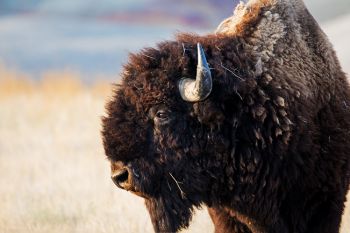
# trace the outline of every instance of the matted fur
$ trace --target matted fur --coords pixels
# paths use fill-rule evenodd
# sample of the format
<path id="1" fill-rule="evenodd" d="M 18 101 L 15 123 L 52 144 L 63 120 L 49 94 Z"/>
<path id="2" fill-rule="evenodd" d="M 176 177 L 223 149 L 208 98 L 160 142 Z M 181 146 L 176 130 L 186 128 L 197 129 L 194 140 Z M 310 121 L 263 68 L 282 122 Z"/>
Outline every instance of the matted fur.
<path id="1" fill-rule="evenodd" d="M 250 1 L 254 7 L 246 19 L 235 25 L 236 31 L 219 30 L 216 34 L 203 36 L 180 34 L 176 40 L 161 43 L 155 48 L 146 48 L 139 53 L 130 55 L 129 62 L 125 65 L 121 84 L 116 87 L 113 98 L 106 105 L 107 116 L 102 119 L 102 133 L 105 152 L 112 164 L 122 163 L 130 167 L 135 174 L 133 181 L 134 191 L 143 194 L 156 232 L 174 232 L 189 226 L 194 206 L 207 205 L 217 232 L 258 233 L 305 232 L 334 233 L 338 232 L 350 176 L 350 90 L 335 54 L 325 35 L 300 1 L 275 0 L 256 5 L 258 1 Z M 178 88 L 178 81 L 183 77 L 195 78 L 197 58 L 196 43 L 202 43 L 213 76 L 213 91 L 206 100 L 195 103 L 182 101 Z M 165 120 L 156 114 L 161 110 L 165 115 Z"/>

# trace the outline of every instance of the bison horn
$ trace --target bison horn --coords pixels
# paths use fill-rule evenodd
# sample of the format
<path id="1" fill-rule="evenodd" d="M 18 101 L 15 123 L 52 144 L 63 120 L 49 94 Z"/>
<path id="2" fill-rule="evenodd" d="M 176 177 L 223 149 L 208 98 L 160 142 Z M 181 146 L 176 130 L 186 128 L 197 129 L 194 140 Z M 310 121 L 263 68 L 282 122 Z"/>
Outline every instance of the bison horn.
<path id="1" fill-rule="evenodd" d="M 192 102 L 197 102 L 206 99 L 212 91 L 212 80 L 211 73 L 202 47 L 199 43 L 197 44 L 198 60 L 196 78 L 195 80 L 187 78 L 181 79 L 179 83 L 179 89 L 181 96 L 185 101 Z"/>

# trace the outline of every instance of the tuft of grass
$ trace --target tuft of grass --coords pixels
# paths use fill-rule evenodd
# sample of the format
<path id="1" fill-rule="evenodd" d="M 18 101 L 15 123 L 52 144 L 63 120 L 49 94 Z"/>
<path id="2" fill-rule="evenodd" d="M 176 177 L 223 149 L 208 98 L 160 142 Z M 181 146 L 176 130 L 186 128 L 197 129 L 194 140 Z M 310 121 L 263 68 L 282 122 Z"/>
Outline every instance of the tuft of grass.
<path id="1" fill-rule="evenodd" d="M 79 73 L 66 71 L 62 72 L 48 72 L 42 75 L 41 81 L 35 82 L 29 81 L 28 76 L 0 67 L 0 201 L 1 205 L 0 218 L 0 232 L 11 233 L 23 232 L 27 233 L 94 232 L 108 233 L 117 232 L 153 232 L 152 226 L 148 214 L 141 198 L 116 188 L 110 179 L 109 165 L 105 158 L 100 135 L 100 118 L 104 113 L 104 107 L 105 99 L 111 95 L 111 85 L 107 82 L 100 81 L 90 86 L 81 83 Z M 189 229 L 182 232 L 213 232 L 214 228 L 205 209 L 198 210 Z M 348 232 L 344 229 L 350 229 L 350 208 L 347 208 L 343 222 L 342 233 Z"/>

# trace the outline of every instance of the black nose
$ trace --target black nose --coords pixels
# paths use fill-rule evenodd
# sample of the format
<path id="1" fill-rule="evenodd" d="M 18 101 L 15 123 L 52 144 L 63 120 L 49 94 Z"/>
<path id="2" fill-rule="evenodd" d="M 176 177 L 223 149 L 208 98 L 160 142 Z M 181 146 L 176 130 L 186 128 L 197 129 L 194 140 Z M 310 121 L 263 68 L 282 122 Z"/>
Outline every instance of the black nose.
<path id="1" fill-rule="evenodd" d="M 115 184 L 116 185 L 120 188 L 124 189 L 128 189 L 131 185 L 129 181 L 129 172 L 127 168 L 123 168 L 117 171 L 112 174 L 112 180 Z"/>

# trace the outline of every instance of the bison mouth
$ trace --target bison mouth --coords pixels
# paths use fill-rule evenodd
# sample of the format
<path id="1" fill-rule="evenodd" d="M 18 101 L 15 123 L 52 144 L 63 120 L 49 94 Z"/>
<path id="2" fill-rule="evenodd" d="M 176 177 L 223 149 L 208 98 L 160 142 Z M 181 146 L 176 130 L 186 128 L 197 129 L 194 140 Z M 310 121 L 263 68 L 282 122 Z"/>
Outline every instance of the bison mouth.
<path id="1" fill-rule="evenodd" d="M 132 194 L 136 195 L 145 199 L 149 199 L 150 197 L 151 196 L 144 191 L 142 191 L 141 186 L 140 188 L 138 184 L 137 183 L 139 182 L 131 181 L 129 185 L 130 186 L 124 187 L 122 188 L 127 191 L 132 193 Z"/>

